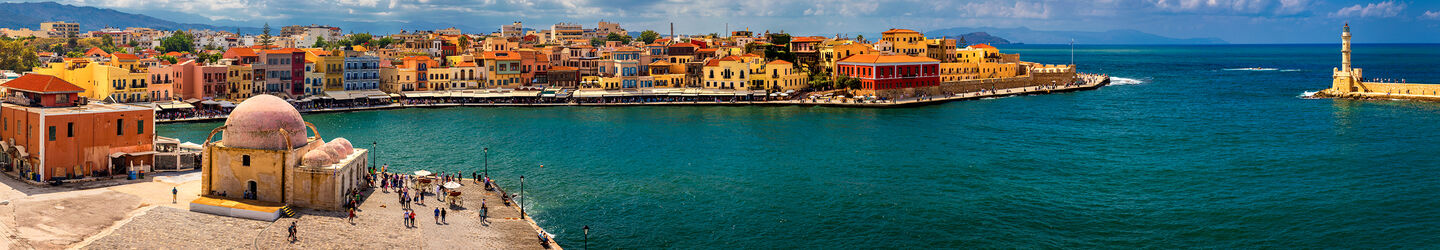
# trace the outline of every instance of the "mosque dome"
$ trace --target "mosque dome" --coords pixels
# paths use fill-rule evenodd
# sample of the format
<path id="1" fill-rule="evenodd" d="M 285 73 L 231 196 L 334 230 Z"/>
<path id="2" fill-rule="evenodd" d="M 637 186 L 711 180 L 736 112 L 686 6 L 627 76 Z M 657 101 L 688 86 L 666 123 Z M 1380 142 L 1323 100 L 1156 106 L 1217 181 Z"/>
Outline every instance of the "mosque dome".
<path id="1" fill-rule="evenodd" d="M 305 166 L 316 167 L 325 166 L 333 163 L 334 161 L 329 154 L 320 150 L 312 150 L 304 155 L 302 159 L 302 164 Z"/>
<path id="2" fill-rule="evenodd" d="M 325 152 L 333 159 L 342 159 L 347 156 L 343 151 L 344 149 L 339 146 L 339 145 L 331 143 L 326 143 L 316 150 Z"/>
<path id="3" fill-rule="evenodd" d="M 344 152 L 347 156 L 353 153 L 354 152 L 354 148 L 352 143 L 347 139 L 343 138 L 335 138 L 337 139 L 332 139 L 331 143 L 338 143 L 342 145 L 346 149 Z"/>
<path id="4" fill-rule="evenodd" d="M 292 147 L 301 147 L 307 143 L 307 132 L 305 123 L 300 114 L 292 105 L 278 97 L 270 95 L 259 95 L 247 99 L 235 107 L 229 115 L 225 123 L 226 127 L 222 139 L 224 145 L 231 147 L 272 150 L 280 150 L 285 149 L 284 135 L 278 131 L 282 128 L 289 133 L 289 140 Z"/>

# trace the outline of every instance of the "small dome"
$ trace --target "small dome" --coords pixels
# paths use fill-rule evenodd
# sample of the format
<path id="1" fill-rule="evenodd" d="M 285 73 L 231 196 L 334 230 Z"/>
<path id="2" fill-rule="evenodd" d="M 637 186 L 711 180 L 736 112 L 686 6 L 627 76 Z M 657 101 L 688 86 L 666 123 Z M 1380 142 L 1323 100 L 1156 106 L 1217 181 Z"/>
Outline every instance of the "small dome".
<path id="1" fill-rule="evenodd" d="M 326 144 L 315 150 L 321 151 L 329 155 L 333 159 L 343 159 L 346 155 L 342 154 L 342 149 L 337 146 L 333 144 Z"/>
<path id="2" fill-rule="evenodd" d="M 277 150 L 286 149 L 283 136 L 278 130 L 283 129 L 289 133 L 289 139 L 292 147 L 300 147 L 306 145 L 308 136 L 305 123 L 300 114 L 292 105 L 278 97 L 270 95 L 259 95 L 247 99 L 236 106 L 229 115 L 225 123 L 226 127 L 222 139 L 224 145 L 232 147 L 271 150 Z"/>
<path id="3" fill-rule="evenodd" d="M 335 151 L 341 160 L 352 153 L 350 148 L 342 143 L 334 140 L 333 140 L 325 144 L 325 147 Z"/>
<path id="4" fill-rule="evenodd" d="M 332 140 L 332 142 L 336 142 L 337 141 L 343 145 L 347 149 L 346 153 L 348 153 L 346 155 L 352 154 L 354 151 L 354 147 L 352 143 L 347 139 L 343 138 L 337 138 Z"/>
<path id="5" fill-rule="evenodd" d="M 302 159 L 302 164 L 306 166 L 314 167 L 325 166 L 333 164 L 334 160 L 330 156 L 329 154 L 320 150 L 312 150 L 304 155 Z"/>

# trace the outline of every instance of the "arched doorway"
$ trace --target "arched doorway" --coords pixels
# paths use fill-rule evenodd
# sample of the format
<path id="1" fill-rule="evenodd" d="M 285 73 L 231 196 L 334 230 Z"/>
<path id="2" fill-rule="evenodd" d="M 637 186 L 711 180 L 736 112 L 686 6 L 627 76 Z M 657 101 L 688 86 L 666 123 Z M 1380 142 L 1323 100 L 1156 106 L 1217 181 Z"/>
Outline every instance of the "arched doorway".
<path id="1" fill-rule="evenodd" d="M 257 185 L 258 184 L 254 181 L 252 180 L 247 182 L 247 193 L 251 196 L 247 198 L 251 199 L 258 200 Z"/>

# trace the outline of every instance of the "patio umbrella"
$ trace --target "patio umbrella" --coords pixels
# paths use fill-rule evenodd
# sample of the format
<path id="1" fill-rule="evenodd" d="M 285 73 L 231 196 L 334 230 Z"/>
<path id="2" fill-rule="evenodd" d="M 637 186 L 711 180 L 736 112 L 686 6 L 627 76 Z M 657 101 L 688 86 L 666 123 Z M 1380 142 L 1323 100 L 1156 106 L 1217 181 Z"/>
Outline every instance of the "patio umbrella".
<path id="1" fill-rule="evenodd" d="M 432 175 L 432 173 L 428 171 L 424 170 L 418 170 L 420 171 L 415 171 L 414 174 L 418 176 L 427 176 Z"/>
<path id="2" fill-rule="evenodd" d="M 453 182 L 447 182 L 442 186 L 448 189 L 456 189 L 461 187 L 463 185 L 459 183 Z"/>

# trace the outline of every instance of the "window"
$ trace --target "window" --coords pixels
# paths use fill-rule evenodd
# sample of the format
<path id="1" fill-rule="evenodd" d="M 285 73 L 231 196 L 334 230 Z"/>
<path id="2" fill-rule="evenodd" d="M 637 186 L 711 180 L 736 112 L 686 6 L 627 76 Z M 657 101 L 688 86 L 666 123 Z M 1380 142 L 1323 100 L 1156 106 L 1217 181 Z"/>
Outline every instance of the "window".
<path id="1" fill-rule="evenodd" d="M 144 134 L 144 127 L 145 121 L 143 120 L 137 120 L 137 134 Z"/>
<path id="2" fill-rule="evenodd" d="M 49 126 L 48 129 L 48 140 L 51 141 L 55 141 L 56 139 L 56 127 L 54 126 Z"/>
<path id="3" fill-rule="evenodd" d="M 250 156 L 248 155 L 242 155 L 242 166 L 250 166 Z"/>
<path id="4" fill-rule="evenodd" d="M 67 124 L 67 137 L 74 137 L 74 123 L 72 122 L 68 123 Z"/>
<path id="5" fill-rule="evenodd" d="M 117 135 L 123 135 L 123 119 L 117 119 L 116 123 Z"/>

